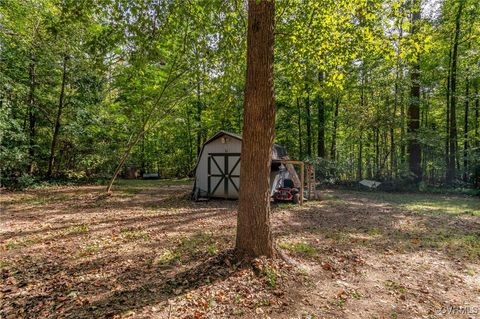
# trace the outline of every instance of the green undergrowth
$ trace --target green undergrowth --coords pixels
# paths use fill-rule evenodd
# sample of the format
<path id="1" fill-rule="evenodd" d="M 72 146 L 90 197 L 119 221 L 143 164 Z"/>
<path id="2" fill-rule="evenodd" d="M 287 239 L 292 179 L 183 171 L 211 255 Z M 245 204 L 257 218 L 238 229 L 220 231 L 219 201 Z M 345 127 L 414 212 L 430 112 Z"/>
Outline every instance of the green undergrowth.
<path id="1" fill-rule="evenodd" d="M 198 233 L 191 236 L 178 238 L 177 246 L 164 249 L 154 260 L 154 264 L 165 265 L 170 265 L 182 263 L 182 261 L 202 256 L 212 256 L 218 253 L 220 244 L 210 233 Z"/>

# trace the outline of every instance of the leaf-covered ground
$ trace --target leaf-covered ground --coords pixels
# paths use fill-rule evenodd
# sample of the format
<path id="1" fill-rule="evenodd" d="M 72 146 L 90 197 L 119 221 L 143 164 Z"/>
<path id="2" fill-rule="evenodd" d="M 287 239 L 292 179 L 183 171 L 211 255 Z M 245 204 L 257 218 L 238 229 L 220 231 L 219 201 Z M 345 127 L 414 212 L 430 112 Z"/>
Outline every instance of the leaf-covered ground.
<path id="1" fill-rule="evenodd" d="M 277 247 L 283 251 L 287 261 L 256 260 L 253 266 L 236 263 L 231 255 L 234 239 L 237 203 L 233 201 L 192 202 L 187 198 L 191 187 L 184 182 L 165 182 L 121 181 L 112 196 L 102 196 L 103 187 L 94 186 L 46 188 L 19 193 L 0 193 L 0 318 L 299 318 L 475 318 L 480 310 L 480 203 L 479 199 L 453 196 L 322 191 L 320 201 L 307 202 L 304 206 L 279 205 L 273 208 L 272 219 Z M 467 310 L 465 315 L 443 314 L 450 309 Z"/>

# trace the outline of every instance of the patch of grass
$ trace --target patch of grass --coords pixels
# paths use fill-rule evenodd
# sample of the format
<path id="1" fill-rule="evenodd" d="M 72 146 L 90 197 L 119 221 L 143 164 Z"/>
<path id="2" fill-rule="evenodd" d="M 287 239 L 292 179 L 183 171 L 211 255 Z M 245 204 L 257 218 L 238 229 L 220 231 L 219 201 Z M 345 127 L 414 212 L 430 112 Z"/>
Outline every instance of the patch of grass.
<path id="1" fill-rule="evenodd" d="M 469 234 L 457 235 L 453 234 L 445 239 L 440 244 L 446 249 L 450 252 L 468 259 L 477 261 L 480 260 L 480 235 Z"/>
<path id="2" fill-rule="evenodd" d="M 469 276 L 473 276 L 472 277 L 476 275 L 476 271 L 474 269 L 470 268 L 466 270 L 466 272 Z M 0 267 L 1 269 L 1 265 Z"/>
<path id="3" fill-rule="evenodd" d="M 18 203 L 39 206 L 50 204 L 53 204 L 70 200 L 72 198 L 68 195 L 64 194 L 59 194 L 57 195 L 49 195 L 47 196 L 43 195 L 39 195 L 29 198 L 17 201 Z"/>
<path id="4" fill-rule="evenodd" d="M 216 243 L 210 234 L 202 233 L 198 233 L 190 237 L 186 237 L 181 239 L 177 249 L 179 251 L 183 254 L 191 255 L 202 252 L 201 253 L 215 254 L 218 250 Z"/>
<path id="5" fill-rule="evenodd" d="M 18 240 L 12 240 L 14 239 L 9 240 L 4 246 L 6 250 L 14 250 L 20 248 L 26 247 L 34 243 L 35 242 L 31 239 L 27 238 L 23 238 Z"/>
<path id="6" fill-rule="evenodd" d="M 116 191 L 121 194 L 128 195 L 134 195 L 143 192 L 147 190 L 157 189 L 161 187 L 177 186 L 184 185 L 189 185 L 192 183 L 192 179 L 188 178 L 182 179 L 162 179 L 154 180 L 156 179 L 148 180 L 141 180 L 143 179 L 133 180 L 119 179 L 114 183 Z"/>
<path id="7" fill-rule="evenodd" d="M 145 240 L 149 240 L 150 238 L 149 234 L 146 232 L 141 230 L 129 229 L 122 229 L 120 233 L 121 238 L 126 241 Z"/>
<path id="8" fill-rule="evenodd" d="M 480 216 L 480 201 L 476 198 L 464 196 L 446 195 L 419 193 L 394 193 L 378 192 L 372 193 L 366 192 L 362 192 L 362 196 L 368 197 L 375 201 L 381 201 L 391 203 L 398 207 L 410 210 L 417 213 L 424 214 L 442 214 L 461 215 Z"/>
<path id="9" fill-rule="evenodd" d="M 65 236 L 66 235 L 71 235 L 88 233 L 89 231 L 89 227 L 87 224 L 83 224 L 81 225 L 72 226 L 68 228 L 64 231 Z"/>
<path id="10" fill-rule="evenodd" d="M 164 250 L 162 254 L 154 260 L 155 265 L 156 264 L 163 265 L 171 265 L 175 263 L 180 259 L 181 255 L 177 252 L 167 249 L 165 250 Z"/>
<path id="11" fill-rule="evenodd" d="M 368 235 L 373 236 L 378 236 L 382 234 L 380 230 L 377 228 L 372 228 L 368 230 L 367 233 Z"/>
<path id="12" fill-rule="evenodd" d="M 402 242 L 408 247 L 412 249 L 412 245 L 415 246 L 433 249 L 442 250 L 452 256 L 464 258 L 473 261 L 480 261 L 480 235 L 468 233 L 464 234 L 458 233 L 453 229 L 440 229 L 436 231 L 431 231 L 421 236 L 409 234 L 410 233 L 396 233 L 395 237 L 397 241 Z"/>
<path id="13" fill-rule="evenodd" d="M 256 307 L 269 306 L 271 303 L 269 299 L 265 298 L 260 298 L 262 299 L 259 299 L 255 301 L 255 305 Z"/>
<path id="14" fill-rule="evenodd" d="M 8 250 L 11 250 L 21 247 L 21 246 L 20 242 L 14 240 L 10 240 L 5 244 L 5 248 Z"/>
<path id="15" fill-rule="evenodd" d="M 9 266 L 11 264 L 6 260 L 0 260 L 0 270 Z"/>
<path id="16" fill-rule="evenodd" d="M 232 314 L 235 316 L 243 316 L 245 313 L 244 309 L 240 308 L 237 308 L 233 310 Z"/>
<path id="17" fill-rule="evenodd" d="M 134 195 L 139 193 L 142 192 L 142 188 L 123 188 L 120 190 L 118 190 L 122 193 L 130 195 Z"/>
<path id="18" fill-rule="evenodd" d="M 398 293 L 402 294 L 406 293 L 406 288 L 402 285 L 396 282 L 391 280 L 387 280 L 384 284 L 386 288 L 394 291 Z"/>
<path id="19" fill-rule="evenodd" d="M 91 243 L 87 244 L 82 247 L 81 248 L 79 254 L 81 256 L 85 256 L 92 255 L 98 253 L 101 249 L 101 247 L 99 243 Z"/>
<path id="20" fill-rule="evenodd" d="M 285 249 L 289 251 L 301 254 L 312 257 L 313 256 L 317 254 L 317 249 L 313 246 L 310 244 L 305 242 L 293 243 L 283 242 L 279 242 L 278 245 L 280 248 Z"/>
<path id="21" fill-rule="evenodd" d="M 154 260 L 154 263 L 164 265 L 169 265 L 180 262 L 183 256 L 187 256 L 191 258 L 197 256 L 201 254 L 215 255 L 218 251 L 217 243 L 213 239 L 209 234 L 202 233 L 198 233 L 193 236 L 181 238 L 178 245 L 172 249 L 168 249 L 164 250 L 162 254 Z"/>
<path id="22" fill-rule="evenodd" d="M 191 237 L 182 238 L 180 242 L 179 247 L 181 250 L 190 251 L 196 250 L 198 246 L 207 241 L 208 241 L 208 236 L 207 236 L 203 234 L 198 234 Z"/>
<path id="23" fill-rule="evenodd" d="M 337 306 L 341 308 L 343 308 L 344 307 L 346 303 L 346 299 L 341 298 L 337 300 Z"/>
<path id="24" fill-rule="evenodd" d="M 217 304 L 214 298 L 210 298 L 208 302 L 208 309 L 214 309 L 217 305 Z"/>
<path id="25" fill-rule="evenodd" d="M 341 197 L 337 195 L 327 194 L 323 194 L 322 197 L 330 202 L 341 205 L 346 204 L 348 202 Z"/>
<path id="26" fill-rule="evenodd" d="M 340 231 L 333 231 L 327 232 L 327 230 L 324 234 L 325 238 L 335 240 L 333 241 L 341 242 L 350 241 L 351 239 L 350 234 L 346 232 Z"/>
<path id="27" fill-rule="evenodd" d="M 115 185 L 122 187 L 124 186 L 136 188 L 145 188 L 165 186 L 189 185 L 192 183 L 192 179 L 188 178 L 184 178 L 182 179 L 158 179 L 144 180 L 140 179 L 134 180 L 120 179 L 116 180 Z"/>
<path id="28" fill-rule="evenodd" d="M 357 300 L 362 298 L 363 297 L 362 294 L 355 290 L 351 291 L 350 295 L 352 298 L 357 299 Z"/>
<path id="29" fill-rule="evenodd" d="M 271 288 L 275 288 L 277 283 L 277 278 L 278 276 L 275 270 L 271 267 L 267 265 L 262 269 L 262 275 L 264 275 L 267 281 L 268 286 Z"/>
<path id="30" fill-rule="evenodd" d="M 419 213 L 428 214 L 442 214 L 461 215 L 480 216 L 480 206 L 476 207 L 475 203 L 464 202 L 463 200 L 455 199 L 447 199 L 443 200 L 431 201 L 432 200 L 424 201 L 417 201 L 408 203 L 400 204 L 400 206 L 412 211 Z"/>
<path id="31" fill-rule="evenodd" d="M 295 205 L 291 203 L 287 203 L 279 202 L 277 205 L 278 208 L 283 209 L 287 209 L 292 207 L 295 206 Z"/>
<path id="32" fill-rule="evenodd" d="M 214 244 L 209 244 L 207 247 L 207 253 L 211 255 L 215 255 L 218 251 L 217 246 L 216 248 L 216 244 L 212 243 Z"/>

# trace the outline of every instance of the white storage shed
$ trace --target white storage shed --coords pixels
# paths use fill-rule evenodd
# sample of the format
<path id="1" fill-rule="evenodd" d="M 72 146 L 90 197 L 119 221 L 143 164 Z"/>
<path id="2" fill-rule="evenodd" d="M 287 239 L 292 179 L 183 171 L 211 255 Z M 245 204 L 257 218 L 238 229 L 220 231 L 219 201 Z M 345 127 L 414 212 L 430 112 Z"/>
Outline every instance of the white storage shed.
<path id="1" fill-rule="evenodd" d="M 224 131 L 220 131 L 204 143 L 199 155 L 195 171 L 195 181 L 192 195 L 194 199 L 203 198 L 214 198 L 237 199 L 239 195 L 240 177 L 240 160 L 242 141 L 242 136 Z M 276 188 L 281 187 L 285 179 L 291 179 L 296 187 L 300 187 L 300 181 L 292 165 L 282 165 L 281 160 L 289 160 L 285 148 L 275 143 L 272 150 L 272 169 L 270 179 L 272 195 Z"/>

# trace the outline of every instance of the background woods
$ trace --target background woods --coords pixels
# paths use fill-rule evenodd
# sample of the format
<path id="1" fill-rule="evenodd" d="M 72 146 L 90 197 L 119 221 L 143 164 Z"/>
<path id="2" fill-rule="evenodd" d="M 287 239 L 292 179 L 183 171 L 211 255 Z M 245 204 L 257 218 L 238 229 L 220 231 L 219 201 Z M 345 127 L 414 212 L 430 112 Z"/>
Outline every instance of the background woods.
<path id="1" fill-rule="evenodd" d="M 53 1 L 4 0 L 0 2 L 0 122 L 2 183 L 31 182 L 33 178 L 54 177 L 78 178 L 111 176 L 122 159 L 142 172 L 157 172 L 163 177 L 191 175 L 201 144 L 219 129 L 241 133 L 246 66 L 247 9 L 244 1 L 133 1 L 113 0 Z M 369 178 L 400 181 L 416 180 L 429 184 L 479 184 L 480 166 L 479 97 L 480 65 L 480 10 L 474 0 L 412 1 L 391 0 L 343 1 L 284 0 L 276 3 L 275 60 L 276 142 L 286 146 L 293 158 L 313 160 L 323 181 L 338 182 Z"/>

